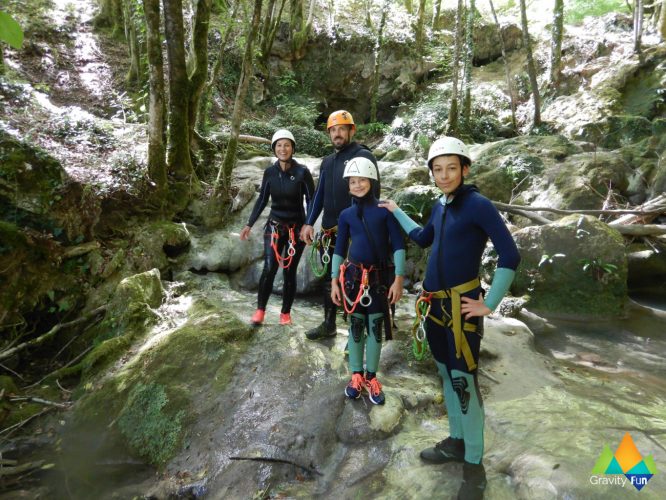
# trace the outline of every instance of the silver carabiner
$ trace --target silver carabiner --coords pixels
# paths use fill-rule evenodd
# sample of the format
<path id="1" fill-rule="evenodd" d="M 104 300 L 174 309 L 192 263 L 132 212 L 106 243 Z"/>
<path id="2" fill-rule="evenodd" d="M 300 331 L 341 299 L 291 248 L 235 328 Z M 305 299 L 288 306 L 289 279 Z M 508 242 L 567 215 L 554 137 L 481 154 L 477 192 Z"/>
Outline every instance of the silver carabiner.
<path id="1" fill-rule="evenodd" d="M 359 301 L 359 304 L 364 307 L 368 307 L 370 306 L 372 302 L 372 298 L 369 293 L 369 287 L 365 286 L 363 292 L 363 293 Z M 366 303 L 364 300 L 367 299 Z"/>
<path id="2" fill-rule="evenodd" d="M 426 337 L 425 320 L 426 319 L 422 320 L 421 320 L 416 332 L 416 340 L 420 342 L 424 341 Z"/>
<path id="3" fill-rule="evenodd" d="M 293 256 L 295 255 L 296 251 L 296 250 L 293 244 L 290 241 L 289 246 L 287 252 L 288 256 L 294 257 Z"/>
<path id="4" fill-rule="evenodd" d="M 329 263 L 331 259 L 327 251 L 326 250 L 323 254 L 321 259 L 323 264 L 327 264 Z"/>

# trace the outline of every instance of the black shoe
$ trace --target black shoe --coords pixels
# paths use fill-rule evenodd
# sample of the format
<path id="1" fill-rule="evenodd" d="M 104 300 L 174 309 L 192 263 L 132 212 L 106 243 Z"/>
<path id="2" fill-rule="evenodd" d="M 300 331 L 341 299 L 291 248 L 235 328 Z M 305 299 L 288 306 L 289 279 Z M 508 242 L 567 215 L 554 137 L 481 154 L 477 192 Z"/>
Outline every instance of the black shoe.
<path id="1" fill-rule="evenodd" d="M 482 500 L 487 483 L 485 471 L 483 464 L 474 464 L 466 462 L 463 465 L 463 481 L 457 496 L 457 500 Z"/>
<path id="2" fill-rule="evenodd" d="M 459 439 L 448 437 L 431 448 L 424 449 L 420 454 L 421 459 L 430 463 L 440 464 L 453 461 L 464 462 L 464 457 L 465 449 L 463 439 Z"/>
<path id="3" fill-rule="evenodd" d="M 337 335 L 337 330 L 334 323 L 332 329 L 325 320 L 318 326 L 306 332 L 306 337 L 310 340 L 316 340 L 320 339 L 333 337 Z"/>

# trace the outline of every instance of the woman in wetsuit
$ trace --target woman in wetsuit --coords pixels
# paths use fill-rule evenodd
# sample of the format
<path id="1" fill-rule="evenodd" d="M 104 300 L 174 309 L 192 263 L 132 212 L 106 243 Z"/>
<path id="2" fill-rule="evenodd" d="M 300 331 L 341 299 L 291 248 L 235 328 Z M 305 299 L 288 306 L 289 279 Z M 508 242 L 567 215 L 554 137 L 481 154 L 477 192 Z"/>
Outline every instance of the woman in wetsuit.
<path id="1" fill-rule="evenodd" d="M 290 313 L 296 291 L 296 276 L 298 265 L 305 245 L 298 237 L 305 218 L 304 200 L 309 205 L 315 187 L 312 176 L 308 169 L 293 159 L 296 144 L 293 135 L 288 130 L 282 129 L 275 132 L 271 142 L 271 147 L 278 160 L 264 172 L 259 198 L 256 202 L 247 224 L 240 233 L 240 240 L 247 240 L 254 224 L 271 198 L 271 209 L 264 233 L 264 265 L 259 284 L 257 308 L 251 319 L 253 325 L 258 326 L 263 323 L 267 304 L 278 268 L 283 268 L 283 282 L 282 305 L 280 320 L 280 325 L 288 325 L 292 323 Z"/>

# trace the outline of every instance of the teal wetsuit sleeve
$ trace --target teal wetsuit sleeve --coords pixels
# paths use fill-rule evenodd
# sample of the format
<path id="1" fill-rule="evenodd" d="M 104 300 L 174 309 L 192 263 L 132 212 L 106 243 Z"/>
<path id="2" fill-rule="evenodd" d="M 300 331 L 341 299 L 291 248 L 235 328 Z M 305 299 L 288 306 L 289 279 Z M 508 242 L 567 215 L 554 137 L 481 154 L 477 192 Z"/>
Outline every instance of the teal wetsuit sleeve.
<path id="1" fill-rule="evenodd" d="M 405 269 L 406 253 L 404 249 L 399 249 L 394 252 L 394 256 L 395 272 L 396 276 L 404 276 Z"/>
<path id="2" fill-rule="evenodd" d="M 515 274 L 515 270 L 500 267 L 496 269 L 490 289 L 484 300 L 485 305 L 490 309 L 494 311 L 500 303 L 508 291 L 513 281 Z"/>
<path id="3" fill-rule="evenodd" d="M 340 265 L 343 263 L 344 259 L 343 257 L 339 255 L 334 253 L 331 262 L 331 277 L 336 279 L 339 277 L 340 271 Z"/>
<path id="4" fill-rule="evenodd" d="M 406 234 L 410 234 L 414 229 L 420 229 L 420 226 L 415 222 L 401 209 L 397 208 L 393 213 L 393 214 L 399 223 Z"/>

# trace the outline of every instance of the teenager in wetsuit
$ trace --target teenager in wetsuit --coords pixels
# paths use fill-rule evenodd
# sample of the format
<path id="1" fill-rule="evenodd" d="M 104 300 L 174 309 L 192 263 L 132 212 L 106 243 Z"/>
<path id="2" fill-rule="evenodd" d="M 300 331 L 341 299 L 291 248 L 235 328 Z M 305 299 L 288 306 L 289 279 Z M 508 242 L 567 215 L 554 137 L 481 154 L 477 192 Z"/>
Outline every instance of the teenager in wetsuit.
<path id="1" fill-rule="evenodd" d="M 398 301 L 402 295 L 405 254 L 403 237 L 398 223 L 392 214 L 377 206 L 378 202 L 372 187 L 378 182 L 376 166 L 368 158 L 358 157 L 348 162 L 343 177 L 349 182 L 349 190 L 353 199 L 352 206 L 342 211 L 338 221 L 338 235 L 332 262 L 331 299 L 338 306 L 343 306 L 350 315 L 349 342 L 349 368 L 352 373 L 351 380 L 345 390 L 346 397 L 356 400 L 365 389 L 372 404 L 384 404 L 385 397 L 376 375 L 378 369 L 383 336 L 386 332 L 387 341 L 391 339 L 391 323 L 389 305 Z"/>
<path id="2" fill-rule="evenodd" d="M 240 233 L 240 240 L 247 240 L 252 227 L 271 198 L 271 210 L 264 231 L 264 265 L 259 284 L 257 308 L 251 319 L 251 323 L 256 326 L 263 324 L 267 304 L 278 268 L 283 268 L 283 282 L 282 305 L 280 320 L 280 325 L 288 325 L 292 323 L 290 312 L 296 292 L 296 273 L 305 245 L 299 238 L 300 231 L 305 218 L 304 202 L 309 205 L 314 191 L 314 181 L 308 169 L 293 159 L 296 143 L 290 131 L 282 129 L 275 132 L 272 138 L 271 147 L 278 160 L 265 170 L 259 195 L 247 224 Z"/>
<path id="3" fill-rule="evenodd" d="M 457 138 L 444 137 L 435 141 L 429 151 L 428 164 L 437 187 L 444 193 L 434 205 L 428 222 L 422 229 L 390 200 L 380 204 L 392 211 L 409 237 L 422 247 L 432 246 L 423 283 L 423 291 L 419 299 L 429 303 L 426 325 L 427 340 L 442 379 L 449 424 L 450 436 L 419 454 L 424 461 L 439 464 L 452 461 L 463 462 L 463 482 L 458 494 L 459 499 L 482 499 L 486 484 L 485 470 L 482 463 L 484 447 L 484 409 L 477 378 L 480 344 L 483 333 L 483 317 L 491 313 L 499 304 L 512 283 L 520 258 L 516 245 L 504 222 L 492 202 L 480 194 L 476 186 L 464 184 L 464 177 L 469 174 L 471 159 L 467 146 Z M 484 296 L 478 276 L 482 256 L 489 237 L 498 255 L 498 263 L 489 292 Z"/>

